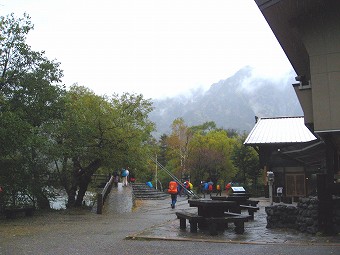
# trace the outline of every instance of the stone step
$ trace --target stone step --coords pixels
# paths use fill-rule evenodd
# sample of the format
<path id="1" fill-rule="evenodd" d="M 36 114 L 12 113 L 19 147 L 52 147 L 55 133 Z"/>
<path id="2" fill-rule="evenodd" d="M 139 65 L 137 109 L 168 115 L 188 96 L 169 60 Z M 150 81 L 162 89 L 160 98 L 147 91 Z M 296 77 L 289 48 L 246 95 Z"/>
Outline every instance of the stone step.
<path id="1" fill-rule="evenodd" d="M 146 200 L 150 199 L 151 200 L 161 199 L 165 199 L 169 197 L 170 196 L 166 193 L 160 191 L 153 188 L 148 187 L 146 184 L 138 183 L 133 183 L 132 186 L 133 193 L 135 198 L 137 199 Z"/>

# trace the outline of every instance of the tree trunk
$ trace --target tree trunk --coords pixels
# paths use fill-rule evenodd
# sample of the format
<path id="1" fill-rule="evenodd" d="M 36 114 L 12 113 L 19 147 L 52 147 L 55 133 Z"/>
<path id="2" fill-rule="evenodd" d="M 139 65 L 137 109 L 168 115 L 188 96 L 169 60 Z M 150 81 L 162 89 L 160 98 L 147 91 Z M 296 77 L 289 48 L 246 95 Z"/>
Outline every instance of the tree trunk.
<path id="1" fill-rule="evenodd" d="M 75 206 L 76 200 L 76 194 L 78 189 L 79 181 L 79 177 L 83 174 L 84 170 L 82 169 L 78 158 L 74 157 L 73 159 L 72 157 L 73 167 L 73 171 L 71 183 L 70 188 L 67 192 L 68 194 L 68 200 L 67 207 L 71 207 Z"/>
<path id="2" fill-rule="evenodd" d="M 48 199 L 46 195 L 41 192 L 37 197 L 37 204 L 40 209 L 49 209 L 50 207 L 49 199 Z"/>
<path id="3" fill-rule="evenodd" d="M 68 198 L 67 207 L 73 207 L 75 204 L 76 198 L 75 200 L 76 196 L 77 186 L 75 185 L 73 186 L 72 184 L 72 187 L 68 190 L 67 191 Z"/>
<path id="4" fill-rule="evenodd" d="M 73 204 L 75 206 L 81 206 L 83 202 L 83 200 L 92 176 L 100 166 L 101 164 L 101 160 L 97 159 L 91 162 L 86 168 L 82 168 L 78 159 L 73 159 L 74 165 L 74 182 L 72 186 L 77 190 L 79 186 L 79 188 L 78 193 L 75 200 Z"/>
<path id="5" fill-rule="evenodd" d="M 83 202 L 84 197 L 87 190 L 89 184 L 91 180 L 91 176 L 88 177 L 87 175 L 80 177 L 79 185 L 79 189 L 75 203 L 75 206 L 81 206 Z"/>
<path id="6" fill-rule="evenodd" d="M 65 156 L 62 161 L 62 165 L 61 169 L 59 168 L 58 163 L 59 162 L 55 161 L 55 165 L 57 170 L 60 183 L 64 188 L 67 194 L 68 199 L 67 202 L 66 207 L 70 207 L 74 206 L 77 188 L 77 184 L 72 175 L 72 179 L 70 180 L 68 173 L 69 170 L 68 165 L 69 158 Z"/>

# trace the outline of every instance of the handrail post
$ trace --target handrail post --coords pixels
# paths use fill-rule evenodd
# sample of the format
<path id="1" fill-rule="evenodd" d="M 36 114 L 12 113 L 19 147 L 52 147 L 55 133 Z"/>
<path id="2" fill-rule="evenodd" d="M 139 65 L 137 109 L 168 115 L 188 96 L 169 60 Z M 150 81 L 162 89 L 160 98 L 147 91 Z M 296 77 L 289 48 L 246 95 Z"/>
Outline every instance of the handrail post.
<path id="1" fill-rule="evenodd" d="M 98 193 L 97 196 L 97 214 L 102 214 L 103 204 L 103 197 L 102 193 Z"/>

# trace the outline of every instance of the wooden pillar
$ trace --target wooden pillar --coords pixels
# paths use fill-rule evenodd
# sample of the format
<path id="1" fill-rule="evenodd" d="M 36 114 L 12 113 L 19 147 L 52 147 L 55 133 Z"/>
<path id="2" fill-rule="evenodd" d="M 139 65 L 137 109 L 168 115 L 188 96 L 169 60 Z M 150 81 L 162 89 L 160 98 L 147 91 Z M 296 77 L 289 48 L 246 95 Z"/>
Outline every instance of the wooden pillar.
<path id="1" fill-rule="evenodd" d="M 322 232 L 326 234 L 330 235 L 334 234 L 333 223 L 333 217 L 334 217 L 333 213 L 332 192 L 332 188 L 334 184 L 334 172 L 335 174 L 334 167 L 335 167 L 334 160 L 335 151 L 332 142 L 331 136 L 332 135 L 328 134 L 323 137 L 326 147 L 326 168 L 325 173 L 317 174 L 317 191 L 319 202 L 319 227 Z"/>

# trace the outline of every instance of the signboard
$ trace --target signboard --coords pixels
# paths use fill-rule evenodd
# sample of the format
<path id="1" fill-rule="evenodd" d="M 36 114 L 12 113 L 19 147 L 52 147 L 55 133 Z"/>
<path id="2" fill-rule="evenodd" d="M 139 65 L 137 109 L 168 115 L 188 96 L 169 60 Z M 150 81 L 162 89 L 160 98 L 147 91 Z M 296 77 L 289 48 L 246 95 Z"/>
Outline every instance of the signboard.
<path id="1" fill-rule="evenodd" d="M 234 194 L 235 193 L 244 193 L 245 191 L 246 190 L 242 187 L 233 187 L 231 188 Z"/>

